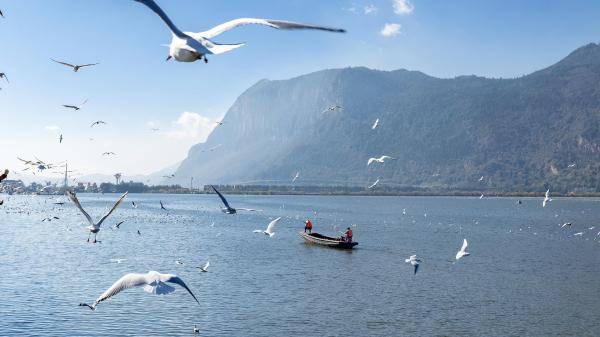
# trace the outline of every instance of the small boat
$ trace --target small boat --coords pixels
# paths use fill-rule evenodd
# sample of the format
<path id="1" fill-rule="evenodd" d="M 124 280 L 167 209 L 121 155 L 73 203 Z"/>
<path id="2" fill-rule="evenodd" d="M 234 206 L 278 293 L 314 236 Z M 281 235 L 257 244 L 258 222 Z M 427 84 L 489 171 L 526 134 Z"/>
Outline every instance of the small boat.
<path id="1" fill-rule="evenodd" d="M 344 249 L 351 249 L 359 243 L 357 242 L 346 242 L 339 238 L 335 238 L 326 236 L 318 233 L 313 233 L 309 234 L 301 231 L 299 235 L 309 243 L 317 244 L 333 248 Z"/>

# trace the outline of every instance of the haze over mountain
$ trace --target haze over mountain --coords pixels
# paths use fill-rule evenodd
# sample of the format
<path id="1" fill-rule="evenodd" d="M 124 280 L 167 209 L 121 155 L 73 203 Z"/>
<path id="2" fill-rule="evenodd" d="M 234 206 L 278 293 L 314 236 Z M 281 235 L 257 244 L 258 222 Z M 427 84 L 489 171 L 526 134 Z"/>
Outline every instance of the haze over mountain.
<path id="1" fill-rule="evenodd" d="M 200 183 L 257 183 L 290 184 L 296 172 L 301 172 L 296 184 L 325 185 L 367 185 L 381 177 L 379 185 L 434 187 L 464 189 L 490 188 L 506 191 L 539 191 L 548 188 L 559 191 L 600 191 L 600 45 L 590 44 L 576 50 L 556 64 L 523 77 L 511 79 L 492 79 L 474 76 L 465 76 L 449 79 L 435 78 L 417 71 L 382 71 L 360 68 L 325 70 L 287 80 L 273 81 L 261 80 L 241 95 L 225 115 L 225 125 L 216 128 L 205 143 L 194 145 L 176 173 L 179 183 L 185 183 L 191 175 Z M 388 155 L 398 159 L 367 167 L 367 158 Z M 344 109 L 322 113 L 329 105 L 340 105 Z M 370 128 L 378 117 L 380 121 L 377 129 Z"/>

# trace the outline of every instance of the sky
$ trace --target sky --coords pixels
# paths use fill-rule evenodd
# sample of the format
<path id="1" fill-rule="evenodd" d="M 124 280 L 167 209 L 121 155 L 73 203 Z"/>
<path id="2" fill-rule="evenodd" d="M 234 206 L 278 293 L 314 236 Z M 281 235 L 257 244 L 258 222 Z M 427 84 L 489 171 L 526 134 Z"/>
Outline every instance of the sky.
<path id="1" fill-rule="evenodd" d="M 19 172 L 23 167 L 16 157 L 31 159 L 35 156 L 47 162 L 69 161 L 69 167 L 85 174 L 122 172 L 124 177 L 155 172 L 183 160 L 191 146 L 204 140 L 240 94 L 261 79 L 285 79 L 324 69 L 363 66 L 382 70 L 409 69 L 444 78 L 465 75 L 510 78 L 524 75 L 551 65 L 582 45 L 600 40 L 600 0 L 527 0 L 375 0 L 371 1 L 321 0 L 254 1 L 234 0 L 155 0 L 183 31 L 202 31 L 234 18 L 251 17 L 287 20 L 345 28 L 346 34 L 311 31 L 282 31 L 260 26 L 240 27 L 214 38 L 219 43 L 247 42 L 246 46 L 226 54 L 209 57 L 209 64 L 165 62 L 171 35 L 161 20 L 146 7 L 132 0 L 14 0 L 0 2 L 5 18 L 0 20 L 0 72 L 5 72 L 11 83 L 0 82 L 0 167 Z M 50 58 L 79 64 L 100 62 L 97 66 L 76 72 L 53 62 Z M 64 108 L 63 104 L 77 105 L 88 99 L 79 112 Z M 107 121 L 106 125 L 90 128 L 95 120 Z M 107 150 L 117 154 L 112 157 L 101 156 Z M 58 143 L 60 133 L 65 139 Z"/>

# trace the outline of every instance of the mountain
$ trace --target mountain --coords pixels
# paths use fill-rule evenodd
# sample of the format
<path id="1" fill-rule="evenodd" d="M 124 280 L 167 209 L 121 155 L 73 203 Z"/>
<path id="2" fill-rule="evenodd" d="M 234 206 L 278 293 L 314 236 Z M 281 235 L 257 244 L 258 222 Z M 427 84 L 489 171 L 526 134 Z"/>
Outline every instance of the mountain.
<path id="1" fill-rule="evenodd" d="M 196 182 L 237 184 L 252 183 L 290 184 L 295 172 L 300 171 L 299 184 L 320 185 L 367 185 L 379 178 L 382 185 L 461 189 L 493 189 L 505 191 L 537 191 L 549 188 L 558 191 L 600 191 L 600 45 L 590 44 L 576 50 L 556 64 L 523 77 L 511 79 L 492 79 L 474 76 L 462 76 L 450 79 L 435 78 L 416 71 L 382 71 L 360 68 L 325 70 L 287 80 L 274 81 L 262 80 L 244 92 L 227 112 L 224 125 L 217 128 L 204 143 L 193 146 L 175 174 L 183 182 L 193 175 Z M 383 164 L 367 166 L 367 158 L 388 155 L 396 159 Z M 342 110 L 323 112 L 329 105 L 342 105 Z M 378 117 L 380 126 L 374 130 L 370 128 Z"/>

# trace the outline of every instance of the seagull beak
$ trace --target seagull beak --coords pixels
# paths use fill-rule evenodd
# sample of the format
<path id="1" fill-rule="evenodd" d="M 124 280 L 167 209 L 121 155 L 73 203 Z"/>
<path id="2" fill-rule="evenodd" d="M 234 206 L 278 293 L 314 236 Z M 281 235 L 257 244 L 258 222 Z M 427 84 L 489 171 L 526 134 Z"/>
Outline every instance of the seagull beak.
<path id="1" fill-rule="evenodd" d="M 172 56 L 170 54 L 166 59 L 165 61 L 167 61 L 171 60 Z"/>

